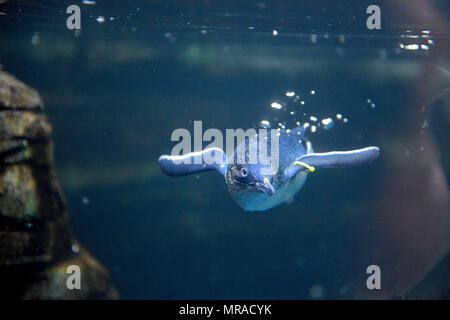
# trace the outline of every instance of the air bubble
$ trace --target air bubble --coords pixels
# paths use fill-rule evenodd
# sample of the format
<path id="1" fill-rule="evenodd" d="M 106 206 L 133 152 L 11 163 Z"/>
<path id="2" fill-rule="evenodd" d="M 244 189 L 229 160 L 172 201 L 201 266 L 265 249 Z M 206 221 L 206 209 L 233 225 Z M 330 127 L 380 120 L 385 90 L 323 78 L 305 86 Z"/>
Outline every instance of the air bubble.
<path id="1" fill-rule="evenodd" d="M 292 97 L 295 96 L 295 92 L 293 91 L 287 91 L 285 95 L 288 97 Z"/>
<path id="2" fill-rule="evenodd" d="M 79 246 L 75 244 L 73 244 L 71 250 L 72 248 L 72 252 L 74 253 L 78 253 L 79 251 Z"/>
<path id="3" fill-rule="evenodd" d="M 277 109 L 278 109 L 278 110 L 282 108 L 282 105 L 278 103 L 274 102 L 271 104 L 271 106 L 272 108 Z"/>
<path id="4" fill-rule="evenodd" d="M 269 129 L 271 127 L 270 122 L 266 120 L 262 120 L 260 123 L 260 126 L 263 128 Z"/>
<path id="5" fill-rule="evenodd" d="M 419 45 L 417 44 L 410 44 L 403 47 L 407 50 L 417 50 L 419 49 Z"/>
<path id="6" fill-rule="evenodd" d="M 90 200 L 88 200 L 90 199 L 86 197 L 82 197 L 81 202 L 82 200 L 82 204 L 86 206 L 89 205 Z"/>
<path id="7" fill-rule="evenodd" d="M 34 45 L 37 45 L 39 43 L 40 39 L 40 37 L 38 33 L 37 33 L 33 34 L 33 35 L 31 39 L 31 43 Z"/>
<path id="8" fill-rule="evenodd" d="M 325 120 L 324 118 L 321 122 L 324 127 L 325 130 L 331 129 L 332 128 L 334 124 L 332 119 L 330 118 L 326 118 Z"/>

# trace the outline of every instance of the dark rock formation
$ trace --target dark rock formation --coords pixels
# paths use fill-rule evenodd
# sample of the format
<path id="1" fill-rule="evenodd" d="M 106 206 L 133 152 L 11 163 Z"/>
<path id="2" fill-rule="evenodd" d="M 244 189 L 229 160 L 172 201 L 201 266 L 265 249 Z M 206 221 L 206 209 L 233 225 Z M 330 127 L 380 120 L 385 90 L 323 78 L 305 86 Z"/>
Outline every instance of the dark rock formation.
<path id="1" fill-rule="evenodd" d="M 108 272 L 83 248 L 78 244 L 69 227 L 65 201 L 57 179 L 53 162 L 51 131 L 51 127 L 43 110 L 43 103 L 38 93 L 9 74 L 0 70 L 0 281 L 2 285 L 0 296 L 11 298 L 34 299 L 105 299 L 116 298 L 117 294 L 110 282 Z M 77 265 L 81 271 L 81 289 L 68 290 L 66 283 L 69 276 L 66 272 L 69 265 Z"/>

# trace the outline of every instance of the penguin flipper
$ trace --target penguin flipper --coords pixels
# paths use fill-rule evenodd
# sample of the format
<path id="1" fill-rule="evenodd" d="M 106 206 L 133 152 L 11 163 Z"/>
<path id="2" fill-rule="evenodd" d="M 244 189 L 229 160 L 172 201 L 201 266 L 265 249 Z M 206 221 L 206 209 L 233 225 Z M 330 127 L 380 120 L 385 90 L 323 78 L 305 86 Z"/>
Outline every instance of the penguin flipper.
<path id="1" fill-rule="evenodd" d="M 190 153 L 180 156 L 162 155 L 159 159 L 160 168 L 166 175 L 175 177 L 188 175 L 200 172 L 216 170 L 223 175 L 226 175 L 227 163 L 227 158 L 225 152 L 218 148 L 209 148 L 204 150 Z"/>
<path id="2" fill-rule="evenodd" d="M 291 177 L 304 170 L 312 172 L 317 168 L 323 168 L 344 167 L 355 166 L 371 162 L 378 158 L 381 148 L 374 146 L 347 151 L 334 151 L 323 153 L 314 153 L 306 154 L 298 158 L 289 169 L 288 175 Z"/>

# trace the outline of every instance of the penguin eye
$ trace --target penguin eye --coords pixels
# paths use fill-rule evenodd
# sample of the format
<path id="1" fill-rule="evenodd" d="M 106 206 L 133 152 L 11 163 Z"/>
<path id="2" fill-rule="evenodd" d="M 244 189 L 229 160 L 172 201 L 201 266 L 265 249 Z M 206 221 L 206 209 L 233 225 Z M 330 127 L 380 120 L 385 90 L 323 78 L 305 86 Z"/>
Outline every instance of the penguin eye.
<path id="1" fill-rule="evenodd" d="M 248 170 L 245 168 L 241 168 L 239 172 L 241 177 L 246 177 L 248 174 Z"/>

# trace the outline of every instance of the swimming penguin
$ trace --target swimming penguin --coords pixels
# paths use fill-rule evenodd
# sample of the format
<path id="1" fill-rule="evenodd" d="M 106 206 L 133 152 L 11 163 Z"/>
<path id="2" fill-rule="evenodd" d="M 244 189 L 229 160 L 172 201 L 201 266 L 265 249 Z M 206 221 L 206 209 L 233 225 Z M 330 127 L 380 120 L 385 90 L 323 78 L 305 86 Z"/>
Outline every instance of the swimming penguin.
<path id="1" fill-rule="evenodd" d="M 264 211 L 272 208 L 291 198 L 302 188 L 308 174 L 318 168 L 341 167 L 353 166 L 371 162 L 379 156 L 380 149 L 374 146 L 348 151 L 335 151 L 323 153 L 314 153 L 311 142 L 306 139 L 301 125 L 291 130 L 286 130 L 278 132 L 278 151 L 275 155 L 278 164 L 277 171 L 269 174 L 264 172 L 261 168 L 267 168 L 268 164 L 261 164 L 249 150 L 250 143 L 242 142 L 235 150 L 233 156 L 228 158 L 223 150 L 216 148 L 210 148 L 180 156 L 162 155 L 159 159 L 161 170 L 167 175 L 177 177 L 205 171 L 215 170 L 224 176 L 230 193 L 240 206 L 247 211 Z M 267 140 L 267 148 L 270 149 L 272 137 L 268 133 L 264 137 L 260 134 L 253 137 L 253 141 L 257 142 L 261 139 Z M 206 157 L 223 158 L 217 163 L 207 164 Z M 245 143 L 244 149 L 239 149 L 243 143 Z M 245 152 L 237 152 L 237 150 L 245 150 Z"/>

